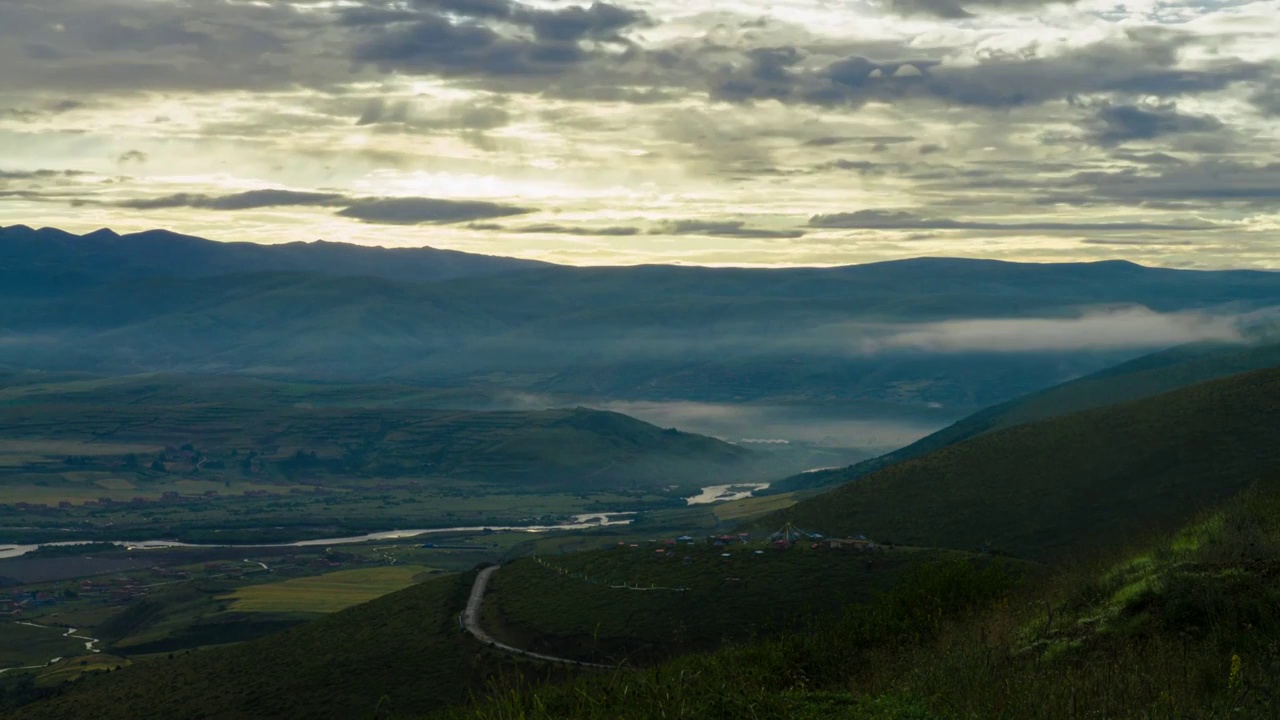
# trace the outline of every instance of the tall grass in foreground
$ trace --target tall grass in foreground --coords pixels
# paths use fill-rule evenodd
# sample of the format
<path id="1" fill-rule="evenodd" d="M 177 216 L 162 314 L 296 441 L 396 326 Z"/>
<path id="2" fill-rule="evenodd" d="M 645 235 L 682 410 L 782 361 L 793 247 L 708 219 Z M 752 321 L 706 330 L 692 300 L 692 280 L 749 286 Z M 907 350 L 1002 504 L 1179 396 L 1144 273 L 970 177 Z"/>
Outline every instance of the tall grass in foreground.
<path id="1" fill-rule="evenodd" d="M 709 653 L 689 655 L 650 669 L 585 677 L 569 685 L 533 687 L 515 679 L 496 682 L 489 697 L 468 707 L 443 713 L 442 718 L 514 719 L 557 718 L 778 718 L 831 717 L 833 713 L 857 710 L 859 718 L 929 717 L 920 703 L 855 698 L 838 693 L 814 694 L 814 690 L 843 687 L 856 667 L 867 658 L 867 649 L 887 643 L 913 645 L 938 637 L 949 617 L 999 601 L 1016 586 L 1018 573 L 1011 564 L 992 559 L 944 562 L 913 571 L 899 586 L 872 605 L 850 607 L 842 618 L 799 633 Z"/>
<path id="2" fill-rule="evenodd" d="M 496 682 L 492 696 L 440 716 L 451 720 L 717 718 L 864 718 L 870 720 L 1054 720 L 1280 718 L 1280 495 L 1253 491 L 1177 534 L 1119 561 L 1070 569 L 1020 586 L 1011 566 L 988 560 L 953 562 L 924 568 L 871 606 L 851 607 L 840 621 L 811 628 L 809 632 L 682 658 L 652 669 L 590 677 L 562 686 L 534 686 L 517 682 Z"/>

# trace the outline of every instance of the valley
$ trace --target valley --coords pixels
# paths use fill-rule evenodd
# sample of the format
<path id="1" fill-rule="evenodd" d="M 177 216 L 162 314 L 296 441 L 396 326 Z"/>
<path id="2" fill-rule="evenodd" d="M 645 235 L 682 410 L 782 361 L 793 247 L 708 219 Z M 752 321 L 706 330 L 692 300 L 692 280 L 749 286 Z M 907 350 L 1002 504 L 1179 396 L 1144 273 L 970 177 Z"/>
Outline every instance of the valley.
<path id="1" fill-rule="evenodd" d="M 1175 271 L 1112 263 L 1039 265 L 930 258 L 864 267 L 768 270 L 676 267 L 576 268 L 427 253 L 390 256 L 343 246 L 229 247 L 171 235 L 107 237 L 0 229 L 0 254 L 31 268 L 0 294 L 0 509 L 0 718 L 350 718 L 871 718 L 875 720 L 1138 717 L 1201 717 L 1183 709 L 1263 708 L 1275 658 L 1273 604 L 1280 391 L 1274 273 Z M 903 290 L 905 279 L 931 284 L 931 293 Z"/>

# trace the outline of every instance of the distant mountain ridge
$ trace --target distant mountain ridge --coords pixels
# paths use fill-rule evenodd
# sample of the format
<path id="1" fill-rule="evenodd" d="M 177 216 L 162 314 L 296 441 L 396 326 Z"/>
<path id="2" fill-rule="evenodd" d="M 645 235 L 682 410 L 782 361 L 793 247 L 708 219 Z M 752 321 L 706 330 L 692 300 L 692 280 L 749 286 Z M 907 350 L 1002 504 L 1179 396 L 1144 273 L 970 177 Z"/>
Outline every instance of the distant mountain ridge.
<path id="1" fill-rule="evenodd" d="M 321 241 L 268 245 L 245 242 L 219 242 L 159 229 L 122 235 L 106 228 L 80 236 L 53 228 L 36 229 L 20 225 L 0 228 L 0 283 L 14 283 L 35 288 L 41 282 L 60 288 L 79 283 L 98 283 L 154 277 L 196 277 L 255 272 L 290 272 L 379 277 L 387 280 L 420 282 L 489 275 L 550 265 L 542 262 L 430 248 L 383 248 Z"/>
<path id="2" fill-rule="evenodd" d="M 1125 262 L 1034 264 L 954 258 L 924 258 L 830 268 L 715 268 L 686 266 L 570 267 L 428 249 L 383 249 L 324 243 L 271 246 L 207 241 L 160 231 L 120 237 L 105 230 L 85 236 L 22 227 L 0 230 L 0 367 L 116 374 L 151 372 L 259 374 L 297 379 L 394 381 L 456 386 L 496 386 L 528 393 L 598 399 L 757 403 L 853 408 L 855 417 L 892 417 L 932 430 L 982 408 L 1196 337 L 1148 340 L 1116 346 L 1089 347 L 1087 333 L 1076 332 L 1082 346 L 1003 348 L 962 336 L 959 348 L 947 344 L 970 330 L 962 321 L 1073 323 L 1092 313 L 1137 312 L 1142 323 L 1163 313 L 1232 314 L 1278 303 L 1280 273 L 1257 271 L 1192 271 L 1145 267 Z M 1018 341 L 1018 333 L 1004 329 L 998 337 Z"/>

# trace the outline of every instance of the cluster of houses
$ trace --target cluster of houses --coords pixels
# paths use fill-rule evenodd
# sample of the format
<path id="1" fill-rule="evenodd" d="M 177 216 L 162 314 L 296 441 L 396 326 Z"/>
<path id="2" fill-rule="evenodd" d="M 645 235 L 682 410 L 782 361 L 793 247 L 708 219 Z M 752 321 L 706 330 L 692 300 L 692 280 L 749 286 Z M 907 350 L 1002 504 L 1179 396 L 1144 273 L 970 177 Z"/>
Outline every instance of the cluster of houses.
<path id="1" fill-rule="evenodd" d="M 0 617 L 16 618 L 21 617 L 24 611 L 53 606 L 58 604 L 59 598 L 55 593 L 46 591 L 20 591 L 11 593 L 7 598 L 0 598 Z"/>
<path id="2" fill-rule="evenodd" d="M 788 525 L 778 532 L 773 533 L 764 541 L 774 550 L 786 550 L 798 545 L 808 544 L 809 549 L 819 550 L 870 552 L 893 547 L 879 545 L 862 535 L 851 538 L 828 538 L 818 533 L 811 533 Z M 701 540 L 689 535 L 684 535 L 671 539 L 650 539 L 647 544 L 657 546 L 653 551 L 653 555 L 663 558 L 674 558 L 680 547 L 703 544 L 721 548 L 736 545 L 745 545 L 750 543 L 749 533 L 710 535 Z M 638 549 L 642 543 L 628 543 L 620 540 L 616 545 L 610 544 L 606 548 L 616 547 Z M 764 550 L 756 549 L 753 554 L 759 555 L 764 554 Z M 730 557 L 732 553 L 723 553 L 723 557 Z"/>
<path id="3" fill-rule="evenodd" d="M 98 604 L 117 604 L 140 599 L 147 596 L 150 591 L 137 580 L 123 575 L 108 579 L 82 580 L 63 589 L 61 583 L 52 589 L 15 591 L 4 597 L 0 597 L 0 618 L 21 618 L 26 613 L 56 606 L 71 599 L 94 602 Z"/>

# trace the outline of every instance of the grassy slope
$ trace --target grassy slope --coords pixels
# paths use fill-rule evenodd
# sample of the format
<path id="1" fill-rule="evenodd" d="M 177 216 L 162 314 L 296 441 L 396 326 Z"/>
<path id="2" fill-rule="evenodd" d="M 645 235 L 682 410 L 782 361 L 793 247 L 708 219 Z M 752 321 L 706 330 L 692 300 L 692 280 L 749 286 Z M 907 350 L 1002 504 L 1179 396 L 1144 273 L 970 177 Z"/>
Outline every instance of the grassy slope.
<path id="1" fill-rule="evenodd" d="M 791 519 L 806 528 L 830 534 L 860 532 L 906 544 L 973 548 L 987 541 L 1003 550 L 1026 556 L 1047 557 L 1081 546 L 1102 546 L 1136 532 L 1150 532 L 1153 524 L 1178 521 L 1207 504 L 1222 500 L 1252 483 L 1280 478 L 1280 444 L 1275 436 L 1280 417 L 1280 369 L 1238 375 L 1119 406 L 1094 410 L 990 433 L 879 472 L 766 518 L 765 524 Z"/>
<path id="2" fill-rule="evenodd" d="M 311 473 L 328 471 L 383 476 L 440 476 L 493 483 L 529 482 L 600 489 L 605 486 L 696 484 L 704 479 L 734 481 L 751 472 L 752 452 L 708 437 L 659 428 L 621 414 L 583 409 L 490 412 L 399 408 L 309 407 L 252 403 L 242 397 L 235 404 L 100 404 L 92 400 L 70 404 L 23 404 L 0 408 L 0 437 L 11 440 L 84 440 L 177 446 L 190 441 L 207 451 L 285 449 L 280 460 L 289 460 L 295 451 L 319 452 L 322 461 L 342 463 L 340 467 L 305 467 Z"/>
<path id="3" fill-rule="evenodd" d="M 963 553 L 943 551 L 903 551 L 868 554 L 802 549 L 754 555 L 761 544 L 720 548 L 704 544 L 677 548 L 677 560 L 658 560 L 651 544 L 542 558 L 543 565 L 528 557 L 505 566 L 494 578 L 488 603 L 491 627 L 500 628 L 500 635 L 515 645 L 552 654 L 600 662 L 641 664 L 685 652 L 712 648 L 728 641 L 773 634 L 824 617 L 838 616 L 843 607 L 864 602 L 899 582 L 905 574 L 925 563 L 960 557 Z M 609 587 L 624 584 L 641 587 L 688 588 L 683 592 L 664 590 L 631 590 Z"/>
<path id="4" fill-rule="evenodd" d="M 1017 585 L 972 565 L 938 566 L 884 597 L 880 603 L 847 614 L 842 621 L 814 628 L 811 633 L 682 658 L 645 672 L 585 678 L 563 686 L 513 687 L 486 700 L 432 716 L 454 720 L 608 720 L 736 718 L 826 720 L 1077 720 L 1081 718 L 1157 718 L 1210 720 L 1274 717 L 1280 678 L 1280 619 L 1273 610 L 1280 599 L 1280 493 L 1252 490 L 1136 552 L 1117 551 L 1109 561 L 1074 567 Z"/>
<path id="5" fill-rule="evenodd" d="M 110 674 L 85 678 L 67 693 L 16 712 L 11 717 L 30 719 L 80 717 L 129 720 L 140 717 L 191 718 L 352 718 L 372 715 L 379 704 L 399 714 L 422 712 L 463 698 L 480 678 L 472 645 L 456 628 L 456 615 L 464 603 L 470 577 L 451 576 L 430 581 L 262 640 L 144 661 Z"/>
<path id="6" fill-rule="evenodd" d="M 65 631 L 60 628 L 40 628 L 21 625 L 6 618 L 0 624 L 0 669 L 40 665 L 55 657 L 83 654 L 85 641 L 63 637 Z"/>
<path id="7" fill-rule="evenodd" d="M 426 573 L 427 568 L 419 565 L 394 565 L 396 566 L 339 571 L 317 576 L 300 577 L 278 582 L 245 586 L 219 599 L 229 601 L 229 610 L 236 612 L 293 612 L 326 613 L 335 612 L 402 589 L 413 584 L 415 577 Z"/>
<path id="8" fill-rule="evenodd" d="M 261 637 L 314 619 L 315 615 L 300 610 L 274 613 L 242 612 L 227 608 L 232 603 L 219 601 L 216 596 L 233 591 L 234 585 L 218 580 L 204 580 L 188 584 L 179 584 L 129 606 L 122 612 L 106 620 L 95 628 L 96 637 L 101 638 L 106 649 L 130 655 L 171 652 L 188 648 L 232 643 Z"/>
<path id="9" fill-rule="evenodd" d="M 889 466 L 922 456 L 939 449 L 983 434 L 1018 425 L 1148 397 L 1234 374 L 1280 366 L 1280 343 L 1241 348 L 1237 345 L 1194 345 L 1181 347 L 1142 357 L 1096 373 L 985 409 L 903 448 L 838 470 L 797 475 L 774 484 L 767 492 L 773 493 L 843 484 Z"/>
<path id="10" fill-rule="evenodd" d="M 650 669 L 593 674 L 563 686 L 503 686 L 489 698 L 470 706 L 446 710 L 432 716 L 457 720 L 545 720 L 571 718 L 598 720 L 649 720 L 653 718 L 692 720 L 735 720 L 741 718 L 808 720 L 843 718 L 863 720 L 926 720 L 920 702 L 890 698 L 855 698 L 829 691 L 844 688 L 851 671 L 864 661 L 869 649 L 882 644 L 903 645 L 938 636 L 947 619 L 1006 596 L 1021 573 L 996 557 L 937 563 L 906 574 L 902 583 L 870 605 L 851 605 L 838 620 L 825 618 L 802 631 L 711 652 L 690 654 Z"/>

